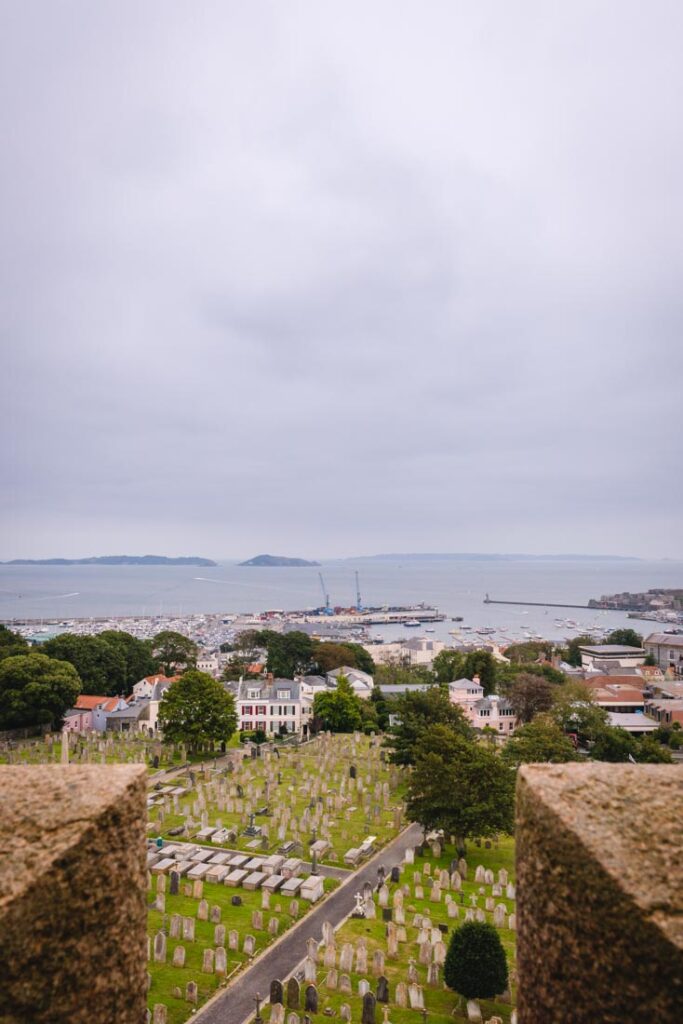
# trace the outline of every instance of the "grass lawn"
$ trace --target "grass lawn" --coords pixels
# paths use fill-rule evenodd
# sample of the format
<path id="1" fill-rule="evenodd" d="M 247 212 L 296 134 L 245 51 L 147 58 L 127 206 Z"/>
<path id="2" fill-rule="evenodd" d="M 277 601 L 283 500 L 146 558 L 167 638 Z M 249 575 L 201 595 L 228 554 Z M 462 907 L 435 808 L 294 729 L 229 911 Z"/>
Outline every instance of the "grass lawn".
<path id="1" fill-rule="evenodd" d="M 193 981 L 198 985 L 198 1006 L 203 1004 L 226 979 L 202 972 L 203 951 L 207 948 L 214 948 L 215 922 L 196 920 L 199 900 L 182 895 L 184 880 L 181 880 L 181 894 L 172 897 L 166 890 L 164 915 L 150 906 L 148 918 L 148 933 L 154 945 L 154 937 L 166 921 L 167 934 L 170 916 L 174 914 L 195 918 L 195 940 L 172 939 L 167 935 L 167 961 L 163 964 L 150 960 L 148 967 L 152 979 L 147 1003 L 151 1009 L 155 1003 L 166 1003 L 169 1024 L 182 1024 L 191 1014 L 194 1007 L 184 999 L 186 983 Z M 264 929 L 256 932 L 252 926 L 252 911 L 261 910 L 262 894 L 258 891 L 252 892 L 216 884 L 204 883 L 203 896 L 210 906 L 221 907 L 221 922 L 226 928 L 225 945 L 228 963 L 228 978 L 252 959 L 241 950 L 245 936 L 251 934 L 256 938 L 255 957 L 297 921 L 288 914 L 290 899 L 271 896 L 270 910 L 262 910 Z M 186 953 L 185 967 L 172 967 L 173 951 L 178 944 L 184 946 Z M 233 929 L 240 933 L 240 950 L 228 949 L 228 932 Z M 280 924 L 278 936 L 271 936 L 266 929 L 271 917 L 278 917 Z M 304 900 L 299 900 L 300 920 L 311 906 Z M 331 892 L 339 883 L 325 878 L 325 892 Z M 231 906 L 231 897 L 238 894 L 243 901 L 240 907 Z M 177 985 L 183 993 L 181 999 L 173 995 L 173 990 Z M 156 881 L 148 895 L 153 905 Z"/>

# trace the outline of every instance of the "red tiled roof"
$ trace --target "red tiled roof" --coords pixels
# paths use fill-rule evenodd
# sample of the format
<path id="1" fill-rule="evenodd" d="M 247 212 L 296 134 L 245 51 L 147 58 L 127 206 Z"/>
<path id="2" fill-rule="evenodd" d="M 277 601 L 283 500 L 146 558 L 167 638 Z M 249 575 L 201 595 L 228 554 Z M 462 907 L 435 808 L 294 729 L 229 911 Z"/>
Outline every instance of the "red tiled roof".
<path id="1" fill-rule="evenodd" d="M 105 696 L 100 696 L 81 694 L 78 697 L 74 706 L 76 709 L 83 710 L 92 710 L 102 704 L 107 702 L 112 699 Z"/>

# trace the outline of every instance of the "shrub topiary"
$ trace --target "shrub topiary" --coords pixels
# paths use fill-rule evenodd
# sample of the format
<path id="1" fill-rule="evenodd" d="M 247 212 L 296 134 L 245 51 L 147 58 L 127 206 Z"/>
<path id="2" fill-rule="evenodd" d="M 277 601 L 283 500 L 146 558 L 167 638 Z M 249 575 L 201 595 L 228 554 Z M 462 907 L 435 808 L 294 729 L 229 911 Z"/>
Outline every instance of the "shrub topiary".
<path id="1" fill-rule="evenodd" d="M 447 986 L 468 999 L 491 998 L 505 991 L 508 981 L 508 971 L 504 949 L 497 931 L 491 924 L 477 922 L 466 922 L 454 932 L 451 938 L 444 966 L 444 979 Z"/>

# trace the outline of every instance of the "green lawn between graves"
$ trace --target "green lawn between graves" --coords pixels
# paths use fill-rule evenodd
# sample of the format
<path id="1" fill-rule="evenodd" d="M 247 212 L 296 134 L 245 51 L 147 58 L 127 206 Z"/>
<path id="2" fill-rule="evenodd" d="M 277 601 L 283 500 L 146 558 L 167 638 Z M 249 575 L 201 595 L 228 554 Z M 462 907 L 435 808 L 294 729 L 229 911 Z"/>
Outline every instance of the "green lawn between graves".
<path id="1" fill-rule="evenodd" d="M 385 924 L 381 919 L 382 911 L 377 905 L 377 920 L 369 921 L 350 918 L 336 933 L 337 961 L 343 942 L 355 943 L 362 935 L 367 939 L 368 971 L 362 976 L 354 971 L 350 974 L 354 995 L 347 995 L 325 989 L 327 970 L 323 965 L 321 952 L 318 968 L 318 998 L 319 1012 L 314 1019 L 322 1018 L 324 1009 L 330 1006 L 335 1012 L 335 1019 L 339 1022 L 339 1007 L 345 1002 L 351 1007 L 352 1021 L 356 1024 L 361 1020 L 362 998 L 357 995 L 359 982 L 363 976 L 370 982 L 372 992 L 376 991 L 376 979 L 372 972 L 372 956 L 375 949 L 382 948 L 385 953 L 385 974 L 390 984 L 389 1019 L 392 1024 L 422 1024 L 422 1011 L 396 1007 L 394 1000 L 395 986 L 400 981 L 406 981 L 409 959 L 414 958 L 423 992 L 429 1024 L 450 1024 L 454 1021 L 466 1021 L 465 1002 L 441 984 L 439 988 L 428 988 L 426 982 L 427 968 L 418 963 L 417 930 L 411 926 L 413 913 L 429 914 L 434 925 L 447 924 L 450 930 L 444 940 L 447 945 L 453 930 L 463 921 L 465 908 L 470 905 L 469 894 L 479 891 L 480 885 L 473 880 L 476 866 L 480 864 L 497 872 L 501 867 L 508 870 L 510 879 L 514 881 L 514 839 L 504 838 L 488 849 L 469 844 L 467 856 L 468 878 L 463 884 L 465 903 L 461 906 L 459 919 L 448 919 L 443 894 L 441 903 L 429 902 L 429 885 L 424 885 L 426 899 L 419 900 L 406 896 L 404 901 L 408 942 L 399 946 L 399 959 L 391 961 L 386 958 Z M 435 868 L 448 868 L 455 852 L 448 848 L 437 861 L 430 855 L 415 858 L 415 865 L 405 865 L 399 884 L 409 883 L 413 889 L 413 872 L 422 871 L 425 864 L 429 864 L 433 875 Z M 492 1000 L 480 1000 L 484 1021 L 495 1015 L 508 1023 L 514 1003 L 515 987 L 513 983 L 512 988 L 513 1000 L 511 1004 Z M 500 928 L 499 933 L 505 949 L 510 970 L 515 968 L 515 932 Z M 376 1014 L 377 1024 L 383 1024 L 383 1007 L 378 1002 Z M 514 910 L 514 903 L 502 896 L 495 901 L 505 903 L 509 911 Z M 269 1018 L 271 1007 L 267 1007 L 263 1016 Z M 398 886 L 389 883 L 390 895 Z M 484 896 L 479 897 L 479 905 L 484 908 Z M 486 913 L 487 921 L 492 922 L 492 914 Z M 453 893 L 454 897 L 460 906 L 459 894 Z"/>
<path id="2" fill-rule="evenodd" d="M 168 1024 L 181 1024 L 190 1017 L 195 1006 L 185 1001 L 185 986 L 190 980 L 198 984 L 198 1006 L 202 1005 L 224 981 L 215 975 L 201 972 L 203 953 L 206 948 L 214 948 L 214 922 L 196 920 L 199 899 L 182 895 L 184 885 L 189 884 L 183 879 L 181 883 L 181 895 L 169 896 L 167 884 L 165 915 L 150 906 L 148 917 L 148 934 L 151 939 L 152 955 L 155 934 L 161 929 L 164 918 L 168 922 L 172 913 L 195 918 L 195 942 L 167 937 L 167 962 L 163 964 L 149 960 L 148 969 L 152 979 L 148 997 L 148 1005 L 151 1009 L 155 1003 L 166 1003 Z M 290 899 L 271 895 L 271 909 L 262 911 L 264 929 L 258 932 L 252 928 L 252 911 L 261 910 L 261 891 L 251 892 L 218 884 L 204 883 L 203 895 L 210 907 L 217 905 L 221 907 L 221 922 L 226 928 L 225 945 L 228 963 L 228 978 L 250 959 L 241 949 L 246 934 L 252 934 L 256 940 L 255 957 L 305 915 L 311 906 L 306 900 L 299 900 L 299 916 L 296 920 L 289 915 Z M 173 951 L 178 944 L 184 946 L 186 951 L 185 967 L 172 967 Z M 240 934 L 240 950 L 228 949 L 228 931 L 235 928 Z M 280 920 L 279 936 L 271 936 L 267 930 L 269 919 L 274 916 Z M 325 893 L 331 892 L 340 883 L 325 878 Z M 148 893 L 149 901 L 153 904 L 157 878 L 153 877 L 152 890 Z M 243 901 L 240 907 L 231 906 L 231 898 L 238 894 Z M 177 985 L 182 991 L 182 998 L 176 998 L 171 994 Z M 281 911 L 275 912 L 279 904 Z"/>

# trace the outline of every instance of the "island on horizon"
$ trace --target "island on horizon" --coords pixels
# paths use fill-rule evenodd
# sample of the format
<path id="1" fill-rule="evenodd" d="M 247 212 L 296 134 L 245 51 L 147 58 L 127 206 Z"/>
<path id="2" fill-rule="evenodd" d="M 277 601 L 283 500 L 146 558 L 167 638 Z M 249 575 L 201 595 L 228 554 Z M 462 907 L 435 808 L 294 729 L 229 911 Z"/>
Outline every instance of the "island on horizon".
<path id="1" fill-rule="evenodd" d="M 238 564 L 241 566 L 274 567 L 308 567 L 319 566 L 321 562 L 307 560 L 300 558 L 293 558 L 281 556 L 275 556 L 267 554 L 261 554 Z"/>
<path id="2" fill-rule="evenodd" d="M 171 557 L 152 555 L 137 556 L 121 555 L 114 556 L 95 556 L 77 559 L 60 558 L 38 559 L 15 559 L 0 563 L 6 565 L 54 565 L 58 566 L 71 565 L 88 565 L 92 564 L 103 565 L 184 565 L 190 566 L 213 567 L 219 564 L 212 560 L 195 556 L 183 557 Z"/>

